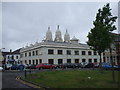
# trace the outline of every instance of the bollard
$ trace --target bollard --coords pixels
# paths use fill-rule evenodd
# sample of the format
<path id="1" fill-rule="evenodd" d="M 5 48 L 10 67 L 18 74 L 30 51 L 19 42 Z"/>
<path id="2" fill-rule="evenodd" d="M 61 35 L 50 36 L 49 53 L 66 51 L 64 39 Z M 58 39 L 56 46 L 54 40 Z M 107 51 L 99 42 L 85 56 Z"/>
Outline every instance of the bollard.
<path id="1" fill-rule="evenodd" d="M 31 66 L 29 71 L 30 73 L 31 75 Z"/>
<path id="2" fill-rule="evenodd" d="M 25 79 L 27 77 L 27 73 L 25 69 Z"/>

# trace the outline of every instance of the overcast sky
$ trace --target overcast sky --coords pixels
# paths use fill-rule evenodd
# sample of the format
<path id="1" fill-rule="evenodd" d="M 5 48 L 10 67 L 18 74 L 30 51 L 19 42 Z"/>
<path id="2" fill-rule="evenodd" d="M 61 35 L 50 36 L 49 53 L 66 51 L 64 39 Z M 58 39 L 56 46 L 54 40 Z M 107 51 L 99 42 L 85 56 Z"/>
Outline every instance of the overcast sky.
<path id="1" fill-rule="evenodd" d="M 33 45 L 37 40 L 37 42 L 41 42 L 43 40 L 49 25 L 50 27 L 52 32 L 53 38 L 54 39 L 55 34 L 57 27 L 57 25 L 60 25 L 60 29 L 63 37 L 67 28 L 69 34 L 71 39 L 74 36 L 80 40 L 80 43 L 86 43 L 87 39 L 88 40 L 86 36 L 88 35 L 88 33 L 93 26 L 93 20 L 95 20 L 96 12 L 97 14 L 98 9 L 103 7 L 107 2 L 75 2 L 77 3 L 70 2 L 72 3 L 64 2 L 59 3 L 57 2 L 45 2 L 47 3 L 39 2 L 30 2 L 24 3 L 26 2 L 21 3 L 9 2 L 5 2 L 1 4 L 0 5 L 0 9 L 2 4 L 2 48 L 3 46 L 6 50 L 13 49 L 13 50 L 23 47 L 32 43 Z M 112 2 L 111 1 L 110 6 L 112 9 L 112 15 L 114 16 L 118 16 L 118 3 L 116 2 Z M 117 33 L 118 31 L 116 30 L 115 32 Z M 116 25 L 118 25 L 117 23 L 116 21 Z"/>

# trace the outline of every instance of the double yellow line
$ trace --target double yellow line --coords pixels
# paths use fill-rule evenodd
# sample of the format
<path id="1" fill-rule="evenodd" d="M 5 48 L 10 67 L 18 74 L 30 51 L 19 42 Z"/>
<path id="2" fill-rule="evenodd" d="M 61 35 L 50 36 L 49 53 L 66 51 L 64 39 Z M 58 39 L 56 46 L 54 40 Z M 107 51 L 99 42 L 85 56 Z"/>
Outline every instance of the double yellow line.
<path id="1" fill-rule="evenodd" d="M 20 79 L 22 77 L 18 76 L 16 78 L 17 81 L 21 82 L 21 83 L 29 86 L 33 88 L 37 88 L 41 90 L 45 90 L 45 89 L 39 86 L 26 82 Z"/>

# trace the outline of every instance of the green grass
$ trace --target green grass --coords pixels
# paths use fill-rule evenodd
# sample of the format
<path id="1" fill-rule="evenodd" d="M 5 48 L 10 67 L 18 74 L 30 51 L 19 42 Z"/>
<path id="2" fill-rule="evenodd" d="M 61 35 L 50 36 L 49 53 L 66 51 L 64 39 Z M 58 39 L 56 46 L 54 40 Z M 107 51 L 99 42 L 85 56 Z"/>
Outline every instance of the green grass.
<path id="1" fill-rule="evenodd" d="M 32 75 L 27 77 L 26 80 L 30 81 L 37 84 L 47 86 L 53 88 L 117 88 L 118 86 L 117 82 L 118 78 L 118 72 L 115 72 L 116 77 L 116 81 L 114 84 L 112 81 L 112 76 L 111 71 L 105 71 L 102 73 L 98 72 L 100 71 L 84 70 L 86 71 L 81 70 L 77 71 L 79 70 L 75 70 L 73 71 L 56 71 L 48 72 L 44 72 L 33 74 Z M 91 77 L 91 79 L 88 79 L 88 77 Z"/>

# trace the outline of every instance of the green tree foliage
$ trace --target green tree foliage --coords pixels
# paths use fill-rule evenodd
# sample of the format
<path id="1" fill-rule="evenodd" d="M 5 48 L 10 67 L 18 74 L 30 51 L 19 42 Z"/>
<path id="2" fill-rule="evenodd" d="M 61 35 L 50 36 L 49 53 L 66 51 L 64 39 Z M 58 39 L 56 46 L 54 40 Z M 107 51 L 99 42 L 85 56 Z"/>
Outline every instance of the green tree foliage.
<path id="1" fill-rule="evenodd" d="M 99 54 L 99 55 L 107 49 L 109 48 L 114 39 L 114 36 L 111 32 L 114 30 L 116 30 L 116 26 L 114 25 L 114 21 L 115 23 L 117 18 L 116 16 L 114 17 L 112 16 L 111 11 L 109 4 L 110 3 L 106 4 L 103 8 L 98 10 L 98 12 L 96 16 L 96 20 L 94 21 L 93 22 L 94 27 L 92 28 L 87 37 L 88 37 L 88 41 L 87 44 L 91 46 L 92 46 L 93 50 L 98 52 Z"/>
<path id="2" fill-rule="evenodd" d="M 96 16 L 96 20 L 94 21 L 93 22 L 94 27 L 92 28 L 87 37 L 88 37 L 88 41 L 87 43 L 90 47 L 91 45 L 93 50 L 98 52 L 100 56 L 100 69 L 102 73 L 102 64 L 101 66 L 102 61 L 101 57 L 101 53 L 108 49 L 110 49 L 112 43 L 113 43 L 115 36 L 114 38 L 114 34 L 110 33 L 115 30 L 116 30 L 116 26 L 114 25 L 114 21 L 115 23 L 117 18 L 116 16 L 114 17 L 112 16 L 111 11 L 109 4 L 109 3 L 105 5 L 104 6 L 103 8 L 98 10 L 98 12 Z"/>

